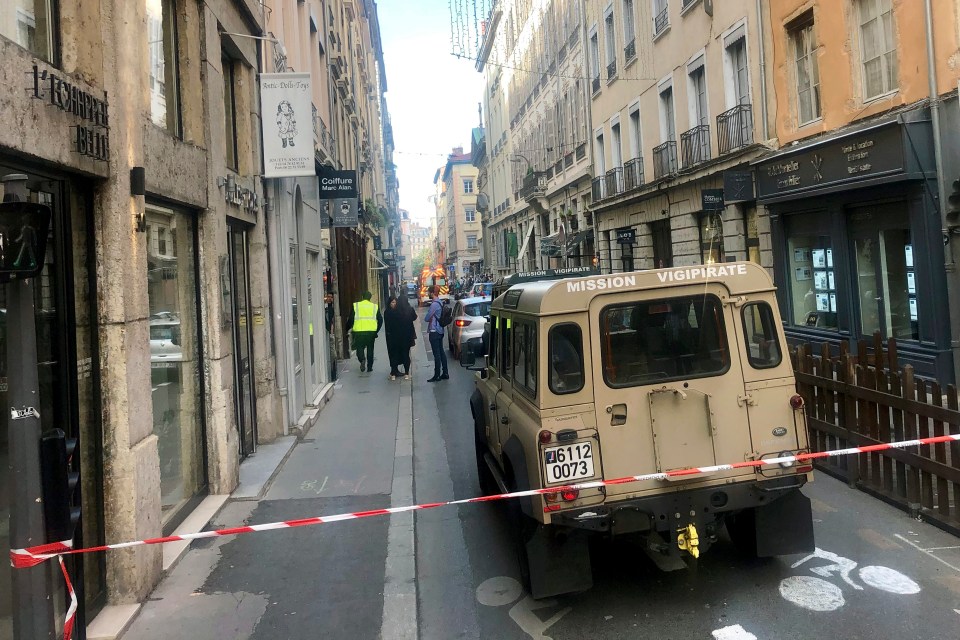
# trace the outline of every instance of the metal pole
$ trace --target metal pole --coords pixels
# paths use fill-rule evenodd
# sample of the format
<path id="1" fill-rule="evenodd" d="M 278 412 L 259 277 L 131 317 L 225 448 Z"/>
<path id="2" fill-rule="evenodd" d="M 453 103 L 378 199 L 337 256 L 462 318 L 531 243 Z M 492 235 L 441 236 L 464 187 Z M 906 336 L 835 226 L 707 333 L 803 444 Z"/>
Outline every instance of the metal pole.
<path id="1" fill-rule="evenodd" d="M 10 548 L 25 548 L 45 543 L 39 445 L 42 426 L 38 410 L 40 405 L 34 303 L 34 284 L 31 278 L 6 283 L 7 317 L 6 322 L 7 336 L 8 388 L 9 408 L 3 407 L 8 422 L 9 464 L 12 505 L 10 520 Z M 55 626 L 49 562 L 35 567 L 13 570 L 14 637 L 18 640 L 51 639 L 55 637 Z M 5 201 L 27 201 L 26 174 L 9 174 L 0 179 L 4 183 Z"/>

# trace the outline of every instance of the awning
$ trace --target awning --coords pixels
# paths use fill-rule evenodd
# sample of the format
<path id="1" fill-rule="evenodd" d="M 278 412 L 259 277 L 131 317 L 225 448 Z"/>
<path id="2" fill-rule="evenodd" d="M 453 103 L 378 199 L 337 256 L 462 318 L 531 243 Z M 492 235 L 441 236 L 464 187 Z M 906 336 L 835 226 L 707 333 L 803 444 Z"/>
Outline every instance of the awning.
<path id="1" fill-rule="evenodd" d="M 382 266 L 378 267 L 372 267 L 372 269 L 377 270 L 391 269 L 392 267 L 389 266 L 384 262 L 374 253 L 368 254 L 375 259 Z"/>
<path id="2" fill-rule="evenodd" d="M 517 257 L 518 264 L 522 261 L 528 248 L 530 244 L 530 240 L 535 228 L 535 224 L 531 222 L 528 227 L 527 231 L 524 235 L 524 239 L 519 253 Z"/>
<path id="3" fill-rule="evenodd" d="M 580 231 L 568 236 L 567 245 L 568 251 L 573 248 L 580 244 L 587 239 L 588 233 L 587 231 Z"/>

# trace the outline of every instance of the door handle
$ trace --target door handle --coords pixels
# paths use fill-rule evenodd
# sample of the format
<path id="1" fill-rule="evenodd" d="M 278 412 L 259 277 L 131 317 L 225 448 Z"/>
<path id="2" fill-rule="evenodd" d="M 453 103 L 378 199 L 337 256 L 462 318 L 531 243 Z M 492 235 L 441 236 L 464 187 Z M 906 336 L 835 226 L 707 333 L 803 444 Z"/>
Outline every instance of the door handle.
<path id="1" fill-rule="evenodd" d="M 509 418 L 506 416 L 502 416 L 500 419 L 501 424 L 505 425 L 509 423 Z"/>
<path id="2" fill-rule="evenodd" d="M 626 404 L 618 404 L 614 405 L 608 405 L 606 408 L 606 412 L 611 415 L 610 426 L 620 426 L 626 424 L 627 414 L 627 408 Z"/>

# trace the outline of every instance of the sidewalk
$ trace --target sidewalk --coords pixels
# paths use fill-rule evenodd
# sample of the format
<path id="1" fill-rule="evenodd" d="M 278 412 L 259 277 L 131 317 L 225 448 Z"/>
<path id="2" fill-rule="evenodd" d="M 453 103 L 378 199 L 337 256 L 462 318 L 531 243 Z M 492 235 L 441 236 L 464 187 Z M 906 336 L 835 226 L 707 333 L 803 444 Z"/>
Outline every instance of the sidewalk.
<path id="1" fill-rule="evenodd" d="M 416 602 L 413 513 L 401 516 L 374 518 L 197 541 L 163 580 L 122 638 L 126 640 L 201 638 L 262 639 L 329 637 L 334 638 L 416 638 Z M 287 520 L 409 504 L 413 497 L 412 432 L 412 384 L 405 380 L 389 381 L 385 339 L 382 334 L 376 345 L 374 372 L 361 374 L 356 358 L 341 364 L 337 391 L 316 422 L 299 440 L 261 500 L 231 498 L 210 524 L 210 529 Z M 421 376 L 426 356 L 420 343 L 414 350 L 414 376 Z"/>

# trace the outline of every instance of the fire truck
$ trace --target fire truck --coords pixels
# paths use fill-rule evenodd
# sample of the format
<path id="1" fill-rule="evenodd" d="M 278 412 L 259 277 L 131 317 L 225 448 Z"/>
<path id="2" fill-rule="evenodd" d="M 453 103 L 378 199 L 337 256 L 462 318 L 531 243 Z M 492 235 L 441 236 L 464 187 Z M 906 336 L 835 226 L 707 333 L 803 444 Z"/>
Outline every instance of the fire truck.
<path id="1" fill-rule="evenodd" d="M 439 287 L 438 296 L 442 298 L 450 298 L 448 281 L 446 271 L 442 264 L 432 268 L 425 266 L 422 271 L 419 278 L 419 302 L 421 306 L 428 304 L 430 299 L 430 289 L 435 286 Z"/>

